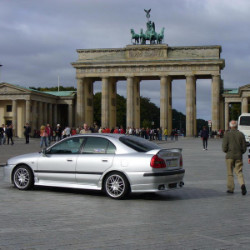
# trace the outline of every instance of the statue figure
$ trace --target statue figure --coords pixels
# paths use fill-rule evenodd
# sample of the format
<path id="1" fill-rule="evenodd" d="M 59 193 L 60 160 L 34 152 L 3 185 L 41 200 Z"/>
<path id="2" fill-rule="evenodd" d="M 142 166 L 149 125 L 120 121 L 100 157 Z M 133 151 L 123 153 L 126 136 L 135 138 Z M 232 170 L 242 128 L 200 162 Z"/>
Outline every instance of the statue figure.
<path id="1" fill-rule="evenodd" d="M 166 28 L 162 28 L 160 33 L 157 33 L 155 30 L 155 23 L 149 20 L 150 17 L 150 13 L 151 9 L 148 10 L 144 9 L 145 13 L 146 11 L 146 16 L 148 20 L 146 24 L 146 30 L 144 34 L 143 29 L 140 30 L 140 34 L 136 34 L 132 28 L 131 31 L 132 37 L 131 39 L 135 41 L 134 44 L 139 44 L 139 43 L 143 45 L 146 44 L 146 41 L 150 41 L 150 44 L 155 44 L 157 41 L 157 44 L 161 44 L 164 38 L 164 29 Z"/>
<path id="2" fill-rule="evenodd" d="M 145 34 L 143 33 L 143 29 L 141 29 L 140 32 L 140 42 L 143 46 L 144 45 L 146 44 L 146 40 L 147 38 Z"/>
<path id="3" fill-rule="evenodd" d="M 164 32 L 165 28 L 163 27 L 161 30 L 161 32 L 157 34 L 157 44 L 161 44 L 163 39 L 164 39 Z"/>
<path id="4" fill-rule="evenodd" d="M 132 36 L 131 40 L 135 39 L 133 40 L 135 40 L 135 44 L 139 44 L 139 40 L 140 36 L 139 35 L 135 33 L 134 29 L 129 30 L 131 31 Z"/>
<path id="5" fill-rule="evenodd" d="M 146 16 L 149 22 L 150 14 L 151 9 L 147 10 L 144 9 L 145 13 L 146 11 Z"/>

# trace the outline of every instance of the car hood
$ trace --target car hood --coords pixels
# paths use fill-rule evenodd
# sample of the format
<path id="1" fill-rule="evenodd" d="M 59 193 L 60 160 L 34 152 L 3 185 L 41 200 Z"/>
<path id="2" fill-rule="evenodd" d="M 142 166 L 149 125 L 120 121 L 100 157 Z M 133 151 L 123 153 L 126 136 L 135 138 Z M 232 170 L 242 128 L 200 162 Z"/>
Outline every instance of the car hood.
<path id="1" fill-rule="evenodd" d="M 41 154 L 42 153 L 37 152 L 35 153 L 33 153 L 25 154 L 13 157 L 9 159 L 8 158 L 7 164 L 12 164 L 23 163 L 21 162 L 25 163 L 27 161 L 36 161 L 37 159 Z"/>

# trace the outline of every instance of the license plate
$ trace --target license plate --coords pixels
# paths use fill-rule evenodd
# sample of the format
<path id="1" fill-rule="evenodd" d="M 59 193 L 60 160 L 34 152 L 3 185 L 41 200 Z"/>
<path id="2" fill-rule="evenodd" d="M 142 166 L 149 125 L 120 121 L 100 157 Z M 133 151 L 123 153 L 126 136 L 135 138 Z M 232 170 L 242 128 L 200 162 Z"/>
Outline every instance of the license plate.
<path id="1" fill-rule="evenodd" d="M 173 167 L 177 167 L 178 163 L 178 161 L 176 160 L 167 160 L 166 163 L 167 167 L 171 167 L 169 168 Z"/>

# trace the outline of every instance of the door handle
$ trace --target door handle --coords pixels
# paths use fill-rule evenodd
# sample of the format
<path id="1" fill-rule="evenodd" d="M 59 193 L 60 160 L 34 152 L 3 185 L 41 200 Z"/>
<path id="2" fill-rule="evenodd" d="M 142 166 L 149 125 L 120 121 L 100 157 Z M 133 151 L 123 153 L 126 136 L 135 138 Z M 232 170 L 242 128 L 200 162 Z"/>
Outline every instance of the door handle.
<path id="1" fill-rule="evenodd" d="M 68 162 L 72 162 L 74 160 L 71 159 L 67 159 Z"/>
<path id="2" fill-rule="evenodd" d="M 108 162 L 108 160 L 104 159 L 103 158 L 102 162 Z"/>

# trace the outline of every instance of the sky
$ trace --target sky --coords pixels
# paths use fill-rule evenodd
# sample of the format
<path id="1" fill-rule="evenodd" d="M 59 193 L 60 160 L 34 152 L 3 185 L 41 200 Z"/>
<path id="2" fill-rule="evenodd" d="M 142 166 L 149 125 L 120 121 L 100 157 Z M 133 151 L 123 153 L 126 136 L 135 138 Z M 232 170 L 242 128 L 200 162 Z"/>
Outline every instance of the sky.
<path id="1" fill-rule="evenodd" d="M 119 0 L 0 0 L 0 65 L 0 82 L 6 82 L 26 87 L 44 87 L 57 86 L 59 77 L 60 86 L 76 86 L 75 71 L 71 64 L 77 60 L 77 49 L 114 48 L 123 48 L 131 43 L 130 29 L 134 28 L 138 33 L 141 27 L 145 29 L 147 19 L 144 9 L 151 9 L 150 20 L 155 22 L 157 33 L 165 26 L 165 37 L 163 42 L 170 46 L 191 46 L 218 45 L 222 46 L 221 58 L 225 60 L 225 67 L 221 73 L 225 88 L 236 88 L 250 83 L 250 71 L 249 67 L 250 59 L 250 0 L 244 0 Z M 211 80 L 197 80 L 197 118 L 211 120 Z M 185 80 L 173 80 L 173 108 L 186 114 L 185 102 Z M 148 98 L 159 107 L 160 94 L 160 81 L 141 81 L 141 95 Z M 126 81 L 118 82 L 118 94 L 126 96 Z M 97 92 L 101 90 L 101 82 L 95 82 L 93 91 Z"/>

